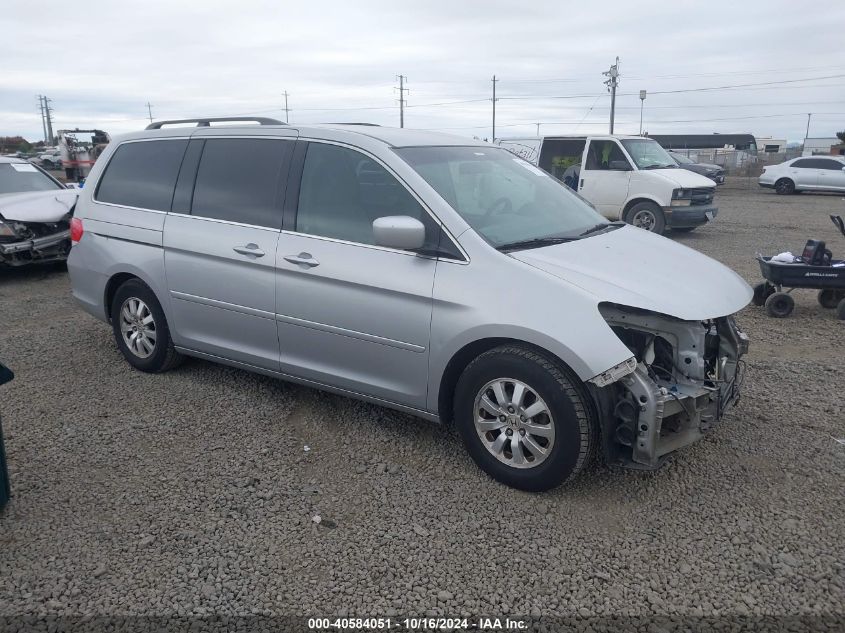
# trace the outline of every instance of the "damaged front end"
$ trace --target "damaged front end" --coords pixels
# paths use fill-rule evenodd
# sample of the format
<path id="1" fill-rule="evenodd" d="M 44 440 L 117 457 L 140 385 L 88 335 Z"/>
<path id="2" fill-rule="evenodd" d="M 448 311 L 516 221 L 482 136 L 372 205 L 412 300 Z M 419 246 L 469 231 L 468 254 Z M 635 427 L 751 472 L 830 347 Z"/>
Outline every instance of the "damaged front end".
<path id="1" fill-rule="evenodd" d="M 10 266 L 14 267 L 36 263 L 46 263 L 66 260 L 70 246 L 70 233 L 69 229 L 70 213 L 56 222 L 23 222 L 7 220 L 0 216 L 0 266 Z"/>
<path id="2" fill-rule="evenodd" d="M 633 358 L 591 380 L 602 423 L 603 442 L 608 463 L 643 469 L 653 469 L 661 466 L 668 454 L 699 439 L 721 419 L 729 408 L 738 401 L 744 376 L 744 362 L 740 359 L 748 350 L 748 337 L 737 327 L 733 315 L 701 321 L 688 321 L 640 309 L 612 304 L 601 304 L 599 310 L 618 338 L 632 351 Z"/>

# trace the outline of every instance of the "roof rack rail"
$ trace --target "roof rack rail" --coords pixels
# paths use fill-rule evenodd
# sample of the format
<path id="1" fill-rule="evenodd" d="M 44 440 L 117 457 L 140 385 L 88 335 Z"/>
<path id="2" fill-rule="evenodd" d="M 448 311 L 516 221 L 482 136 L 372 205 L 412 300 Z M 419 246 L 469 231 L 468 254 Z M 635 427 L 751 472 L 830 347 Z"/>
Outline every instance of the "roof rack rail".
<path id="1" fill-rule="evenodd" d="M 332 122 L 327 125 L 341 125 L 360 126 L 364 126 L 381 127 L 381 125 L 379 124 L 364 122 Z"/>
<path id="2" fill-rule="evenodd" d="M 206 117 L 200 118 L 169 120 L 157 121 L 149 124 L 145 129 L 149 130 L 154 129 L 160 129 L 166 125 L 189 123 L 196 123 L 196 127 L 208 127 L 213 122 L 255 122 L 261 125 L 286 125 L 285 123 L 275 119 L 264 117 Z"/>

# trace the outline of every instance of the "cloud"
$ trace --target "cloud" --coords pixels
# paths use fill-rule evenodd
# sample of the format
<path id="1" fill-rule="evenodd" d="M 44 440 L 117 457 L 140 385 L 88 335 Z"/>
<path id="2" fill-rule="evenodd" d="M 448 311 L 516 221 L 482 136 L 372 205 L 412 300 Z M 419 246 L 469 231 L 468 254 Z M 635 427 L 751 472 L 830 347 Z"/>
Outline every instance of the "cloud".
<path id="1" fill-rule="evenodd" d="M 47 94 L 53 101 L 56 128 L 96 126 L 117 134 L 146 124 L 146 102 L 151 101 L 155 118 L 254 113 L 283 118 L 284 90 L 290 94 L 291 122 L 356 121 L 398 125 L 396 74 L 406 74 L 410 90 L 405 120 L 408 127 L 447 129 L 465 135 L 490 136 L 492 75 L 498 77 L 497 131 L 500 136 L 533 134 L 539 121 L 542 133 L 605 132 L 610 109 L 601 74 L 619 54 L 622 72 L 616 131 L 637 133 L 639 125 L 639 89 L 649 90 L 644 112 L 645 128 L 653 132 L 747 132 L 797 140 L 804 137 L 807 112 L 814 112 L 812 135 L 826 136 L 845 126 L 845 81 L 827 80 L 698 93 L 653 94 L 660 91 L 845 74 L 840 25 L 845 23 L 845 6 L 834 4 L 816 12 L 789 0 L 762 2 L 575 2 L 449 1 L 272 2 L 260 0 L 185 2 L 154 0 L 139 4 L 94 0 L 73 6 L 73 14 L 45 19 L 44 5 L 15 0 L 3 6 L 7 49 L 0 74 L 0 134 L 21 134 L 34 140 L 42 136 L 36 94 Z"/>

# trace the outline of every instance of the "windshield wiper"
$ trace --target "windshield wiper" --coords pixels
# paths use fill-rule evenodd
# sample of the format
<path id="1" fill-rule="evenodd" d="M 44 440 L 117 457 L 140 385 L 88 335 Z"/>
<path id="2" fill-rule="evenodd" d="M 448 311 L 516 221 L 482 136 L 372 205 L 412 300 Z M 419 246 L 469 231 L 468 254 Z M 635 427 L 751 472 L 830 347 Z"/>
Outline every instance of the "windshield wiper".
<path id="1" fill-rule="evenodd" d="M 600 223 L 590 228 L 579 234 L 579 237 L 582 237 L 607 229 L 611 227 L 618 228 L 625 225 L 621 222 L 616 222 L 612 223 L 604 222 L 605 223 Z"/>
<path id="2" fill-rule="evenodd" d="M 561 236 L 559 237 L 550 237 L 536 238 L 508 243 L 497 246 L 497 250 L 504 252 L 512 250 L 517 250 L 535 248 L 564 243 L 581 239 L 577 236 Z"/>
<path id="3" fill-rule="evenodd" d="M 654 164 L 643 167 L 642 169 L 646 170 L 653 169 L 678 168 L 677 167 L 677 165 L 671 164 Z"/>

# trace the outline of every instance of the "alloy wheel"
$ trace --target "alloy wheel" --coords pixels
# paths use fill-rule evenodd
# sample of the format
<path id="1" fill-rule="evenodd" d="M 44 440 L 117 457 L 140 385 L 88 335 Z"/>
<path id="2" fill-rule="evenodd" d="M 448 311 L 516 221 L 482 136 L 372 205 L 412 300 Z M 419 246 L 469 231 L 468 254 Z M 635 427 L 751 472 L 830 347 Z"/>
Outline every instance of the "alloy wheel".
<path id="1" fill-rule="evenodd" d="M 497 460 L 511 467 L 523 469 L 536 467 L 547 459 L 551 453 L 555 439 L 555 426 L 549 407 L 533 388 L 521 381 L 510 378 L 500 378 L 488 382 L 477 394 L 474 405 L 474 419 L 476 431 L 484 446 Z"/>
<path id="2" fill-rule="evenodd" d="M 123 302 L 120 311 L 120 330 L 125 344 L 132 353 L 139 358 L 149 358 L 155 350 L 157 336 L 155 320 L 149 308 L 145 302 L 135 297 L 130 297 Z"/>

